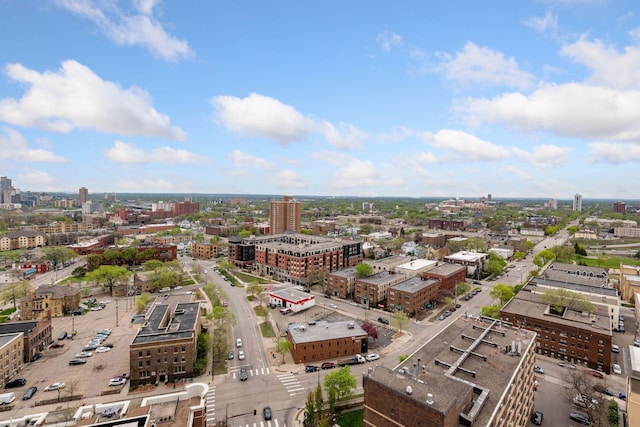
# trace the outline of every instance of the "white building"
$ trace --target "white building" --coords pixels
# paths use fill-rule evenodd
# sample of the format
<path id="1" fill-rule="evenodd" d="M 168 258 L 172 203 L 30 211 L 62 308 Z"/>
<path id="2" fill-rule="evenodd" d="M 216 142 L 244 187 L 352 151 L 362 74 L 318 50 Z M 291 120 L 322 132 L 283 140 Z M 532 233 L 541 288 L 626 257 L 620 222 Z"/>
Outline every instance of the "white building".
<path id="1" fill-rule="evenodd" d="M 581 211 L 582 209 L 582 195 L 580 194 L 575 194 L 573 200 L 573 211 Z"/>
<path id="2" fill-rule="evenodd" d="M 289 308 L 294 312 L 299 312 L 315 306 L 315 296 L 305 292 L 292 288 L 286 288 L 288 289 L 277 290 L 269 293 L 269 303 L 284 308 Z"/>

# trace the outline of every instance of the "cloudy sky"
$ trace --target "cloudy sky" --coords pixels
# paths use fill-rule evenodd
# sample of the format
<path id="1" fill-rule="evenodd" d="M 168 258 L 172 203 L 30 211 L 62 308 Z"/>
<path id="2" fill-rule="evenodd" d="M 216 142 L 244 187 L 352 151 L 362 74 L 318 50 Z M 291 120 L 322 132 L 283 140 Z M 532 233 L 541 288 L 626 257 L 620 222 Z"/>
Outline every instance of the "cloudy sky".
<path id="1" fill-rule="evenodd" d="M 567 199 L 580 192 L 585 198 L 640 199 L 640 3 L 636 0 L 549 0 L 427 1 L 329 0 L 325 1 L 67 0 L 1 0 L 0 11 L 0 175 L 13 179 L 14 186 L 24 191 L 75 191 L 83 185 L 92 192 L 252 193 L 333 196 L 384 196 L 535 197 Z"/>

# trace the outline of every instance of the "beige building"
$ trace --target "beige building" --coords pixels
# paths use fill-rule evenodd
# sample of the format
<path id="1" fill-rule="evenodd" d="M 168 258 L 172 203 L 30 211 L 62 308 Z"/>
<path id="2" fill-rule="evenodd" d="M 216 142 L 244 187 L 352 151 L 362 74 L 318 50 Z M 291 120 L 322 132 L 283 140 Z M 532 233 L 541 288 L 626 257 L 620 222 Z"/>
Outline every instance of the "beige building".
<path id="1" fill-rule="evenodd" d="M 24 333 L 9 333 L 7 334 L 0 334 L 0 378 L 2 387 L 22 370 L 23 366 L 24 352 Z"/>
<path id="2" fill-rule="evenodd" d="M 50 317 L 60 317 L 78 308 L 81 300 L 81 289 L 74 286 L 58 285 L 42 285 L 37 288 L 31 290 L 31 292 L 20 300 L 20 307 L 21 315 L 23 320 L 36 319 L 42 319 Z"/>
<path id="3" fill-rule="evenodd" d="M 217 258 L 218 254 L 218 245 L 211 243 L 194 243 L 192 246 L 192 254 L 194 258 L 201 259 L 210 259 Z"/>
<path id="4" fill-rule="evenodd" d="M 0 250 L 3 251 L 17 249 L 26 249 L 40 247 L 44 247 L 46 244 L 46 237 L 44 233 L 31 230 L 19 230 L 8 232 L 0 237 Z"/>
<path id="5" fill-rule="evenodd" d="M 640 292 L 640 266 L 636 266 L 621 264 L 620 267 L 620 298 L 624 301 L 631 301 L 635 294 Z"/>

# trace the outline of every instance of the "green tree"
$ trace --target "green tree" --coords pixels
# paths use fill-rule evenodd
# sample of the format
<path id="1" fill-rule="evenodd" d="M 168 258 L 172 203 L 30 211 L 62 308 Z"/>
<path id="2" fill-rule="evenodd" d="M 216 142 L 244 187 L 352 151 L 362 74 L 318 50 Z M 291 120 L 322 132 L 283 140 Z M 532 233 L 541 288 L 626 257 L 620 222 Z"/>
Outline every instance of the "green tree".
<path id="1" fill-rule="evenodd" d="M 246 238 L 250 237 L 252 233 L 251 232 L 250 230 L 240 230 L 242 231 L 238 232 L 238 237 L 242 238 Z"/>
<path id="2" fill-rule="evenodd" d="M 166 270 L 162 270 L 157 273 L 156 277 L 152 281 L 152 285 L 154 289 L 160 289 L 169 287 L 170 288 L 176 285 L 179 280 L 179 276 L 177 272 Z"/>
<path id="3" fill-rule="evenodd" d="M 357 265 L 356 264 L 355 270 L 356 268 L 356 274 L 357 278 L 362 278 L 370 276 L 373 272 L 373 267 L 369 264 L 365 263 L 361 263 Z"/>
<path id="4" fill-rule="evenodd" d="M 498 275 L 503 271 L 507 264 L 507 263 L 503 257 L 499 255 L 494 252 L 489 252 L 489 257 L 487 262 L 485 266 L 485 271 L 490 274 L 494 276 Z"/>
<path id="5" fill-rule="evenodd" d="M 152 271 L 157 270 L 163 267 L 163 265 L 162 261 L 158 260 L 148 260 L 150 261 L 145 261 L 142 265 L 143 270 L 146 271 Z"/>
<path id="6" fill-rule="evenodd" d="M 496 305 L 489 305 L 487 306 L 482 306 L 481 311 L 483 316 L 490 317 L 495 319 L 499 319 L 499 315 L 500 313 L 501 307 Z"/>
<path id="7" fill-rule="evenodd" d="M 565 309 L 580 311 L 594 311 L 594 304 L 589 301 L 586 297 L 579 293 L 562 288 L 552 288 L 544 292 L 542 296 L 542 301 L 546 304 L 550 305 L 556 312 L 563 313 Z"/>
<path id="8" fill-rule="evenodd" d="M 0 299 L 3 303 L 7 303 L 12 302 L 14 309 L 17 308 L 16 301 L 22 298 L 28 294 L 32 287 L 31 283 L 27 279 L 20 282 L 12 283 L 5 287 L 0 294 Z"/>
<path id="9" fill-rule="evenodd" d="M 286 339 L 279 337 L 276 342 L 276 352 L 280 354 L 282 358 L 282 363 L 284 363 L 284 358 L 286 353 L 290 351 L 291 347 L 291 342 Z"/>
<path id="10" fill-rule="evenodd" d="M 315 420 L 316 410 L 314 396 L 314 392 L 309 390 L 305 403 L 305 411 L 304 426 L 311 427 L 315 425 Z"/>
<path id="11" fill-rule="evenodd" d="M 509 285 L 505 284 L 499 283 L 492 288 L 489 294 L 492 298 L 499 300 L 500 304 L 500 307 L 502 307 L 515 295 L 515 291 L 513 287 Z"/>
<path id="12" fill-rule="evenodd" d="M 335 414 L 335 402 L 348 399 L 353 395 L 353 391 L 357 386 L 357 381 L 355 377 L 351 372 L 349 366 L 344 366 L 336 371 L 326 375 L 324 379 L 324 386 L 327 393 L 330 412 Z"/>
<path id="13" fill-rule="evenodd" d="M 400 310 L 395 312 L 394 313 L 391 322 L 392 326 L 396 327 L 399 331 L 403 331 L 404 329 L 408 324 L 409 323 L 409 319 L 407 315 L 404 311 Z"/>
<path id="14" fill-rule="evenodd" d="M 460 296 L 463 295 L 468 292 L 471 288 L 471 287 L 468 283 L 464 282 L 459 282 L 455 287 L 454 291 L 456 296 Z"/>
<path id="15" fill-rule="evenodd" d="M 47 247 L 42 250 L 43 256 L 46 259 L 51 261 L 56 269 L 57 270 L 60 265 L 78 256 L 76 252 L 68 248 L 64 247 L 53 246 L 51 247 Z"/>
<path id="16" fill-rule="evenodd" d="M 85 278 L 89 281 L 109 288 L 110 293 L 112 294 L 113 286 L 118 283 L 125 283 L 129 278 L 131 274 L 125 267 L 109 265 L 104 265 L 86 274 Z"/>
<path id="17" fill-rule="evenodd" d="M 554 253 L 550 250 L 549 249 L 545 249 L 534 256 L 533 263 L 539 267 L 543 266 L 547 263 L 555 259 L 556 257 Z"/>
<path id="18" fill-rule="evenodd" d="M 256 295 L 260 296 L 263 292 L 263 288 L 256 280 L 252 280 L 248 285 L 246 289 L 246 293 L 251 296 L 252 301 L 254 299 Z M 262 303 L 260 299 L 260 303 L 262 306 Z"/>
<path id="19" fill-rule="evenodd" d="M 137 297 L 135 301 L 135 309 L 137 313 L 138 313 L 142 312 L 153 299 L 149 293 L 143 293 Z"/>

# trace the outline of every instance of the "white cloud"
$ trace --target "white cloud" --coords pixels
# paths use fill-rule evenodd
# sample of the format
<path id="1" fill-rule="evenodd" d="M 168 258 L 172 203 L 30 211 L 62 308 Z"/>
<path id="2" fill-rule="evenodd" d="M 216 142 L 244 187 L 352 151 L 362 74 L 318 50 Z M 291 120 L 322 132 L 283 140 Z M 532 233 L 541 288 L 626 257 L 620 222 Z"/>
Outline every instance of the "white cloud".
<path id="1" fill-rule="evenodd" d="M 189 179 L 179 176 L 162 177 L 157 175 L 151 176 L 138 176 L 133 179 L 124 179 L 118 178 L 113 181 L 112 187 L 117 189 L 120 192 L 127 192 L 136 193 L 140 192 L 147 193 L 151 192 L 158 193 L 191 193 L 196 192 L 196 186 Z"/>
<path id="2" fill-rule="evenodd" d="M 294 171 L 289 169 L 282 169 L 280 166 L 266 160 L 237 150 L 233 150 L 230 155 L 236 169 L 231 173 L 246 176 L 251 173 L 260 175 L 280 188 L 307 188 L 306 179 L 301 175 Z"/>
<path id="3" fill-rule="evenodd" d="M 30 168 L 25 168 L 23 173 L 18 174 L 16 181 L 20 183 L 20 186 L 27 188 L 34 188 L 38 191 L 57 192 L 62 191 L 62 188 L 57 180 L 47 173 L 49 172 L 34 170 Z"/>
<path id="4" fill-rule="evenodd" d="M 299 174 L 291 170 L 286 169 L 276 171 L 273 175 L 273 181 L 281 188 L 306 188 L 306 183 L 304 178 Z"/>
<path id="5" fill-rule="evenodd" d="M 477 83 L 518 88 L 522 89 L 531 87 L 534 78 L 531 74 L 521 70 L 514 58 L 506 58 L 503 53 L 497 51 L 487 47 L 481 47 L 471 42 L 467 42 L 462 52 L 458 52 L 453 56 L 442 52 L 437 55 L 442 59 L 442 63 L 435 68 L 446 78 L 461 84 L 473 84 Z"/>
<path id="6" fill-rule="evenodd" d="M 124 90 L 115 83 L 103 80 L 87 67 L 73 60 L 67 60 L 62 63 L 62 68 L 57 72 L 49 72 L 39 73 L 20 64 L 9 64 L 5 70 L 8 76 L 16 82 L 30 86 L 21 99 L 8 98 L 0 99 L 0 120 L 22 127 L 35 127 L 57 132 L 70 132 L 75 128 L 92 129 L 100 132 L 133 136 L 141 135 L 183 140 L 187 137 L 185 132 L 177 127 L 171 127 L 169 118 L 154 109 L 149 94 L 135 86 Z"/>
<path id="7" fill-rule="evenodd" d="M 160 22 L 153 17 L 153 9 L 160 2 L 155 0 L 140 0 L 133 2 L 138 14 L 128 14 L 119 7 L 117 2 L 106 2 L 98 0 L 54 0 L 58 6 L 74 14 L 91 21 L 102 31 L 104 35 L 117 45 L 123 45 L 142 46 L 156 56 L 168 61 L 176 62 L 182 59 L 193 57 L 194 53 L 186 41 L 179 40 L 167 33 Z"/>
<path id="8" fill-rule="evenodd" d="M 635 162 L 640 161 L 640 145 L 636 144 L 626 143 L 593 142 L 588 145 L 590 149 L 592 160 L 595 162 L 602 162 L 618 164 L 628 162 Z"/>
<path id="9" fill-rule="evenodd" d="M 457 108 L 470 123 L 495 122 L 503 122 L 514 128 L 524 131 L 546 130 L 560 135 L 574 137 L 613 139 L 627 141 L 640 140 L 640 91 L 622 91 L 577 83 L 560 85 L 542 85 L 529 96 L 516 92 L 503 94 L 490 99 L 470 98 L 461 103 Z"/>
<path id="10" fill-rule="evenodd" d="M 513 177 L 514 176 L 518 178 L 523 181 L 530 181 L 532 178 L 531 174 L 526 170 L 523 168 L 517 168 L 513 166 L 507 166 L 506 171 L 507 169 L 508 175 Z"/>
<path id="11" fill-rule="evenodd" d="M 56 155 L 49 151 L 43 149 L 29 148 L 29 143 L 19 132 L 11 128 L 3 127 L 4 135 L 0 133 L 0 160 L 27 162 L 66 162 L 66 159 Z"/>
<path id="12" fill-rule="evenodd" d="M 386 30 L 385 32 L 379 33 L 376 37 L 376 41 L 380 46 L 383 51 L 388 52 L 394 47 L 402 45 L 402 37 L 394 32 Z"/>
<path id="13" fill-rule="evenodd" d="M 105 154 L 108 159 L 116 163 L 133 164 L 160 163 L 166 164 L 187 163 L 195 163 L 204 160 L 201 156 L 196 155 L 185 150 L 177 150 L 170 147 L 161 147 L 154 149 L 150 152 L 146 152 L 142 149 L 121 141 L 115 141 L 113 148 L 105 150 Z"/>
<path id="14" fill-rule="evenodd" d="M 633 39 L 636 43 L 640 42 L 640 27 L 636 27 L 629 31 L 628 34 L 632 40 Z"/>
<path id="15" fill-rule="evenodd" d="M 516 147 L 512 147 L 512 151 L 523 160 L 536 166 L 542 168 L 551 168 L 560 166 L 568 161 L 573 149 L 569 147 L 562 147 L 551 144 L 544 144 L 535 147 L 531 153 Z"/>
<path id="16" fill-rule="evenodd" d="M 378 189 L 382 187 L 395 187 L 404 185 L 402 178 L 397 175 L 397 171 L 385 172 L 381 171 L 371 160 L 350 159 L 347 163 L 340 168 L 334 175 L 331 181 L 332 187 L 339 190 L 352 189 L 374 188 Z"/>
<path id="17" fill-rule="evenodd" d="M 532 17 L 525 21 L 525 25 L 533 29 L 539 33 L 550 33 L 555 34 L 558 28 L 558 17 L 549 12 L 547 12 L 544 17 Z"/>
<path id="18" fill-rule="evenodd" d="M 361 146 L 361 140 L 367 135 L 350 124 L 341 124 L 340 131 L 332 124 L 326 121 L 319 122 L 311 118 L 304 116 L 291 106 L 285 104 L 274 98 L 252 93 L 243 99 L 232 96 L 215 96 L 211 101 L 215 111 L 215 119 L 229 130 L 235 133 L 252 137 L 261 137 L 270 139 L 283 146 L 296 142 L 304 141 L 314 134 L 320 134 L 332 145 L 338 148 L 355 148 Z"/>
<path id="19" fill-rule="evenodd" d="M 562 45 L 561 53 L 574 61 L 587 67 L 594 71 L 587 82 L 595 85 L 619 89 L 640 89 L 640 48 L 636 46 L 627 46 L 621 54 L 615 46 L 608 46 L 599 40 L 590 41 L 583 37 L 571 44 Z"/>
<path id="20" fill-rule="evenodd" d="M 458 157 L 470 161 L 488 161 L 504 159 L 510 157 L 509 151 L 505 148 L 481 139 L 475 136 L 462 131 L 446 129 L 443 129 L 434 134 L 427 132 L 422 134 L 423 140 L 428 144 L 434 147 L 442 149 L 454 154 Z"/>
<path id="21" fill-rule="evenodd" d="M 231 157 L 236 167 L 241 168 L 257 169 L 266 170 L 271 170 L 275 169 L 275 165 L 268 161 L 246 153 L 244 153 L 238 150 L 234 150 L 231 154 Z"/>

